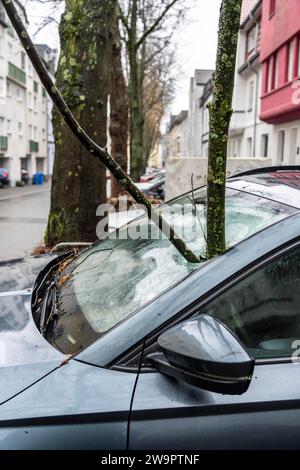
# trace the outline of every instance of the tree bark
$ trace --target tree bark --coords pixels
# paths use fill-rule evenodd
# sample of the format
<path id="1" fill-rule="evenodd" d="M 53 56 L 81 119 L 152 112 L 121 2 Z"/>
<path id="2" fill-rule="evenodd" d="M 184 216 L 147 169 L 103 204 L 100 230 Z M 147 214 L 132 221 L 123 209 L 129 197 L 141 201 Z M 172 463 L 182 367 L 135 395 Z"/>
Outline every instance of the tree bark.
<path id="1" fill-rule="evenodd" d="M 116 23 L 114 29 L 113 56 L 112 57 L 111 83 L 110 98 L 110 124 L 111 148 L 111 153 L 113 157 L 125 172 L 127 172 L 128 161 L 127 157 L 128 149 L 128 101 L 127 94 L 128 92 L 123 72 L 121 53 L 120 33 L 119 31 L 118 20 L 116 17 Z M 112 185 L 111 196 L 115 198 L 124 191 L 119 182 L 112 175 Z"/>
<path id="2" fill-rule="evenodd" d="M 224 252 L 226 248 L 225 227 L 225 190 L 228 135 L 230 121 L 232 113 L 232 100 L 234 84 L 234 77 L 236 61 L 237 43 L 240 20 L 241 4 L 242 0 L 223 0 L 221 6 L 219 26 L 219 33 L 216 68 L 214 79 L 214 84 L 212 101 L 209 106 L 209 114 L 210 118 L 209 127 L 209 148 L 208 167 L 207 190 L 207 254 L 208 258 L 212 258 Z"/>
<path id="3" fill-rule="evenodd" d="M 107 101 L 110 85 L 110 74 L 112 59 L 112 32 L 116 15 L 116 0 L 108 0 L 100 3 L 96 0 L 82 1 L 66 0 L 66 9 L 60 24 L 61 54 L 56 79 L 56 83 L 73 113 L 99 145 L 106 146 Z M 52 181 L 51 206 L 45 238 L 46 243 L 51 246 L 61 241 L 94 241 L 96 237 L 96 226 L 98 221 L 96 210 L 99 204 L 106 202 L 106 169 L 101 162 L 93 158 L 87 150 L 79 145 L 76 138 L 65 123 L 58 111 L 54 109 L 53 124 L 55 143 L 55 158 Z"/>

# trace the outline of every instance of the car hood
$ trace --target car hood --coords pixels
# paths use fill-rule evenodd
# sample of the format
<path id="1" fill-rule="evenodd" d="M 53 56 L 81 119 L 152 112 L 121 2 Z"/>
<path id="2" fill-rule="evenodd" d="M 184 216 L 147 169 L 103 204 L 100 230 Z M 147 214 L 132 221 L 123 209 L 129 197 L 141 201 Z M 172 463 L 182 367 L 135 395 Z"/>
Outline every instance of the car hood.
<path id="1" fill-rule="evenodd" d="M 38 274 L 54 257 L 46 255 L 0 263 L 0 404 L 29 386 L 58 367 L 65 360 L 65 356 L 48 343 L 39 332 L 31 315 L 31 296 L 34 283 Z"/>

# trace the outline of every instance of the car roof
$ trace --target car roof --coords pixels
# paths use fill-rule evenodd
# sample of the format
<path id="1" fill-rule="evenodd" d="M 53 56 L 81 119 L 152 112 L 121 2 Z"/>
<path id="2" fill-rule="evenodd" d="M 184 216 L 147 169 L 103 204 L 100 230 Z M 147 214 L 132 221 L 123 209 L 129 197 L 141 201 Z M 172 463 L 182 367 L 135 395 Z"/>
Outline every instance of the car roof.
<path id="1" fill-rule="evenodd" d="M 287 205 L 300 209 L 300 171 L 291 169 L 283 170 L 279 171 L 275 169 L 270 168 L 269 171 L 259 171 L 246 173 L 232 177 L 227 182 L 227 187 L 247 192 Z"/>

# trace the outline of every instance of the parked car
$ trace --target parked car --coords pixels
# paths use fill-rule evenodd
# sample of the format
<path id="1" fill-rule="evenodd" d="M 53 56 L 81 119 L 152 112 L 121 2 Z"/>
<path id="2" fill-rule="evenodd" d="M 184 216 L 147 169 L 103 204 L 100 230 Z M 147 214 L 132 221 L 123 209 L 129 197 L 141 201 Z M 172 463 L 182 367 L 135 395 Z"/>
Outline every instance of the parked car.
<path id="1" fill-rule="evenodd" d="M 9 175 L 8 171 L 4 168 L 0 168 L 0 188 L 1 188 L 8 185 L 10 183 L 9 179 Z"/>
<path id="2" fill-rule="evenodd" d="M 144 183 L 149 182 L 159 177 L 164 178 L 165 178 L 165 170 L 154 170 L 140 177 L 140 183 Z"/>
<path id="3" fill-rule="evenodd" d="M 227 180 L 226 205 L 227 251 L 213 260 L 191 264 L 182 257 L 168 239 L 159 235 L 158 229 L 143 216 L 136 219 L 106 239 L 95 243 L 77 255 L 72 254 L 48 255 L 1 263 L 0 320 L 0 449 L 246 449 L 300 449 L 300 366 L 298 362 L 300 337 L 300 167 L 251 171 Z M 183 229 L 184 238 L 190 249 L 205 257 L 205 236 L 206 188 L 199 188 L 192 194 L 186 194 L 163 205 L 159 209 L 178 232 Z M 129 229 L 134 233 L 144 233 L 143 240 L 123 237 Z"/>
<path id="4" fill-rule="evenodd" d="M 159 176 L 148 182 L 138 183 L 136 184 L 137 186 L 146 196 L 158 199 L 164 200 L 165 196 L 165 177 L 163 176 Z"/>

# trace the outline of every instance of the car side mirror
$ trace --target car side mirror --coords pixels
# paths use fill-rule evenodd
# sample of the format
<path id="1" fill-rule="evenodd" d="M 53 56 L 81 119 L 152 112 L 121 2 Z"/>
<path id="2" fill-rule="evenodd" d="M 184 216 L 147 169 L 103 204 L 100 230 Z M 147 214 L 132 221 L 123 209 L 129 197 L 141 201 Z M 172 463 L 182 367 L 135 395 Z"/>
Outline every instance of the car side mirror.
<path id="1" fill-rule="evenodd" d="M 159 336 L 158 343 L 161 352 L 149 354 L 148 358 L 154 367 L 162 373 L 171 376 L 195 386 L 206 390 L 224 394 L 239 395 L 246 392 L 250 384 L 254 367 L 254 360 L 248 353 L 237 337 L 224 325 L 218 320 L 207 314 L 203 314 L 178 324 Z"/>

